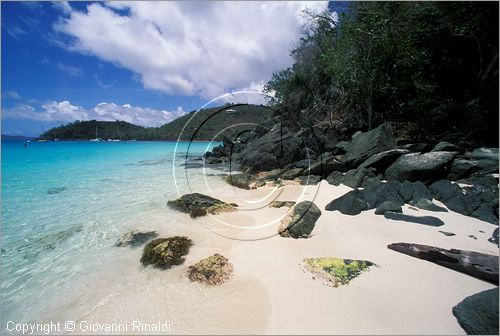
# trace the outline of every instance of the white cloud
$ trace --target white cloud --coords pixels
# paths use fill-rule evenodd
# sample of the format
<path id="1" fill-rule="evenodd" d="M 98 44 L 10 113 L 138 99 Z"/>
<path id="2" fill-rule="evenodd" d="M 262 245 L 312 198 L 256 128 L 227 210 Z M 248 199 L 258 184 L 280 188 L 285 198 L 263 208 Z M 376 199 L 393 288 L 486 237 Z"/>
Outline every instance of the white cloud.
<path id="1" fill-rule="evenodd" d="M 237 91 L 268 80 L 273 72 L 288 67 L 292 61 L 288 53 L 299 38 L 303 21 L 302 10 L 306 8 L 325 9 L 328 2 L 284 2 L 109 2 L 104 5 L 99 3 L 88 4 L 86 13 L 69 8 L 65 9 L 69 15 L 59 20 L 54 29 L 74 38 L 67 48 L 83 53 L 95 55 L 101 59 L 125 67 L 138 75 L 145 88 L 154 89 L 171 94 L 200 95 L 211 99 L 227 92 Z"/>
<path id="2" fill-rule="evenodd" d="M 83 76 L 83 72 L 82 69 L 72 66 L 61 63 L 57 63 L 57 68 L 62 71 L 72 76 L 79 77 Z"/>
<path id="3" fill-rule="evenodd" d="M 5 98 L 19 99 L 22 97 L 15 91 L 5 91 L 7 92 L 2 93 L 2 97 Z"/>
<path id="4" fill-rule="evenodd" d="M 174 111 L 159 110 L 146 107 L 131 106 L 130 104 L 118 105 L 114 103 L 108 103 L 104 102 L 97 104 L 94 108 L 86 109 L 80 106 L 73 105 L 68 101 L 63 101 L 59 102 L 51 101 L 41 105 L 41 109 L 37 109 L 31 105 L 25 104 L 20 104 L 12 108 L 5 108 L 1 116 L 5 119 L 26 119 L 40 121 L 56 121 L 71 122 L 77 120 L 88 120 L 111 121 L 120 120 L 135 124 L 149 127 L 160 126 L 186 113 L 180 106 Z"/>

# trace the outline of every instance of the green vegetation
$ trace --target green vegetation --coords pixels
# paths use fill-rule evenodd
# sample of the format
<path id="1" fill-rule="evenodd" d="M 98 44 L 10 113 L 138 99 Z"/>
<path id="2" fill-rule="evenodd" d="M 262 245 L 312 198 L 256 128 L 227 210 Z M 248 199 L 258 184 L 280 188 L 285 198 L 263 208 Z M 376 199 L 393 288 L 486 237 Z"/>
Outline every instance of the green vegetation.
<path id="1" fill-rule="evenodd" d="M 157 268 L 163 268 L 161 269 L 169 268 L 174 265 L 179 265 L 183 263 L 185 259 L 185 255 L 189 254 L 189 250 L 192 245 L 192 241 L 188 238 L 179 236 L 168 238 L 159 238 L 152 241 L 145 246 L 140 261 L 144 266 L 151 265 Z"/>
<path id="2" fill-rule="evenodd" d="M 210 285 L 219 285 L 225 282 L 232 276 L 233 272 L 233 267 L 227 258 L 219 254 L 215 254 L 211 256 L 201 260 L 194 265 L 188 267 L 187 272 L 188 278 L 192 281 L 196 281 Z"/>
<path id="3" fill-rule="evenodd" d="M 402 134 L 410 140 L 448 139 L 457 143 L 461 141 L 498 146 L 498 18 L 499 12 L 498 3 L 482 2 L 350 2 L 348 11 L 336 21 L 330 12 L 316 13 L 308 11 L 309 22 L 306 33 L 292 53 L 295 63 L 290 68 L 274 74 L 265 87 L 268 92 L 275 92 L 274 103 L 280 104 L 284 122 L 293 123 L 296 128 L 311 124 L 331 129 L 341 138 L 348 138 L 354 131 L 371 129 L 385 121 L 394 121 L 398 135 Z"/>
<path id="4" fill-rule="evenodd" d="M 193 111 L 160 127 L 152 127 L 148 128 L 135 125 L 122 121 L 79 121 L 54 128 L 42 134 L 40 138 L 50 140 L 58 139 L 65 140 L 86 140 L 96 138 L 96 126 L 97 128 L 97 137 L 102 139 L 139 140 L 165 140 L 174 141 L 178 139 L 182 130 L 186 126 L 180 138 L 184 141 L 198 140 L 221 140 L 225 137 L 232 139 L 244 130 L 253 129 L 258 125 L 264 125 L 271 120 L 274 114 L 271 109 L 256 105 L 244 105 L 227 105 L 223 107 L 217 107 L 200 110 L 199 112 Z M 224 128 L 244 122 L 244 125 L 232 127 L 218 135 Z"/>
<path id="5" fill-rule="evenodd" d="M 322 258 L 308 258 L 304 259 L 305 268 L 312 273 L 318 276 L 324 280 L 330 285 L 334 287 L 347 284 L 353 279 L 359 275 L 364 271 L 368 270 L 369 267 L 375 265 L 369 261 L 357 260 L 343 259 L 332 257 L 324 257 Z"/>

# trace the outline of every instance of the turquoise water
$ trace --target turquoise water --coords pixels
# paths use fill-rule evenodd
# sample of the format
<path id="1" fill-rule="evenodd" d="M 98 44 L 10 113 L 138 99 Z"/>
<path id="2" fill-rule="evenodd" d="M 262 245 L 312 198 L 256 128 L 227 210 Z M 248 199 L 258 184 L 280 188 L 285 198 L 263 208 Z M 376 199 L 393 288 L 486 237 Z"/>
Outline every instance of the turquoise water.
<path id="1" fill-rule="evenodd" d="M 166 209 L 165 202 L 178 196 L 173 177 L 174 166 L 178 175 L 177 187 L 182 194 L 188 185 L 181 180 L 186 171 L 182 165 L 187 152 L 189 157 L 198 157 L 217 143 L 139 142 L 32 142 L 25 149 L 22 142 L 2 142 L 2 186 L 1 289 L 1 312 L 2 328 L 9 319 L 17 322 L 39 320 L 50 308 L 61 309 L 61 304 L 70 305 L 70 299 L 78 302 L 79 308 L 85 300 L 92 301 L 92 287 L 88 283 L 95 280 L 96 274 L 112 266 L 124 253 L 113 247 L 114 242 L 130 228 L 151 228 L 155 221 L 174 225 L 175 219 Z M 193 169 L 195 177 L 189 180 L 191 184 L 201 183 L 203 176 L 199 169 Z M 177 145 L 177 154 L 174 165 L 174 151 Z"/>

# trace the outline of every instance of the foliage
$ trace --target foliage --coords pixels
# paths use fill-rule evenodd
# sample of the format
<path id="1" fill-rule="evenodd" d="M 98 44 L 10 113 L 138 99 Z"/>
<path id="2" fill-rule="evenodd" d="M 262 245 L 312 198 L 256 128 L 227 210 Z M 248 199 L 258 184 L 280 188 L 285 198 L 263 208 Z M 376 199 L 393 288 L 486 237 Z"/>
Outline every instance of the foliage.
<path id="1" fill-rule="evenodd" d="M 308 258 L 304 259 L 304 263 L 307 270 L 317 275 L 325 280 L 330 285 L 336 287 L 347 284 L 353 279 L 358 276 L 364 271 L 368 270 L 369 267 L 374 265 L 371 261 L 343 259 L 332 257 L 324 257 L 322 258 Z"/>
<path id="2" fill-rule="evenodd" d="M 387 120 L 398 122 L 413 122 L 419 126 L 421 136 L 465 140 L 498 145 L 498 3 L 472 2 L 350 2 L 349 11 L 340 15 L 337 21 L 329 11 L 321 13 L 308 12 L 309 22 L 305 34 L 292 54 L 295 62 L 290 68 L 274 74 L 266 86 L 266 91 L 275 93 L 273 102 L 280 104 L 284 115 L 299 120 L 309 119 L 315 124 L 322 122 L 329 126 L 343 127 L 351 130 L 370 129 Z"/>
<path id="3" fill-rule="evenodd" d="M 216 140 L 221 140 L 225 137 L 232 138 L 243 131 L 258 125 L 265 125 L 273 117 L 274 113 L 272 109 L 256 105 L 227 105 L 223 107 L 218 107 L 203 109 L 197 112 L 193 111 L 162 126 L 148 128 L 135 125 L 122 121 L 111 122 L 107 121 L 80 121 L 53 128 L 41 135 L 41 138 L 49 140 L 57 139 L 72 140 L 86 140 L 96 138 L 96 128 L 98 138 L 105 139 L 134 140 L 165 140 L 174 141 L 180 139 L 184 141 Z"/>

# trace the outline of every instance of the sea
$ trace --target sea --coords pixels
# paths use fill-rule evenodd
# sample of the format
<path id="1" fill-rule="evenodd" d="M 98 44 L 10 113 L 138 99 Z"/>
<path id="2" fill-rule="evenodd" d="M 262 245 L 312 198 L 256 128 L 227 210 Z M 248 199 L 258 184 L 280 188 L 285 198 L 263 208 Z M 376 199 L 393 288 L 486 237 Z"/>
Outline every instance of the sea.
<path id="1" fill-rule="evenodd" d="M 6 322 L 24 323 L 67 318 L 78 319 L 90 313 L 125 288 L 127 283 L 148 281 L 139 262 L 141 251 L 114 247 L 115 241 L 132 229 L 153 229 L 186 225 L 186 215 L 175 213 L 166 206 L 167 201 L 189 192 L 196 186 L 204 185 L 209 178 L 221 182 L 224 171 L 202 168 L 201 155 L 220 143 L 214 142 L 115 142 L 57 141 L 24 143 L 20 141 L 3 141 L 1 145 L 1 293 L 0 330 L 5 330 Z M 136 273 L 145 278 L 127 278 Z"/>

